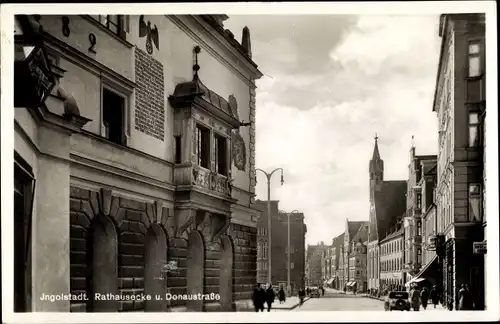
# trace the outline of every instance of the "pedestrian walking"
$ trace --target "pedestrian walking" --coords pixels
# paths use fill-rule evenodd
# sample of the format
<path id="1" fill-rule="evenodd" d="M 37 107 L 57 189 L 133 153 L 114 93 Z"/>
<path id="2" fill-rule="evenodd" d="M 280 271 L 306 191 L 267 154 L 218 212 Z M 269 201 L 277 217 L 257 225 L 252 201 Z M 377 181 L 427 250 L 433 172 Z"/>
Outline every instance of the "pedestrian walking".
<path id="1" fill-rule="evenodd" d="M 459 310 L 473 310 L 473 305 L 474 303 L 472 299 L 472 295 L 468 287 L 468 285 L 464 284 L 462 284 L 461 288 L 459 291 Z"/>
<path id="2" fill-rule="evenodd" d="M 304 289 L 302 288 L 301 288 L 298 293 L 299 301 L 300 301 L 299 306 L 302 306 L 303 303 L 305 298 L 306 293 Z"/>
<path id="3" fill-rule="evenodd" d="M 286 295 L 283 289 L 283 287 L 281 287 L 278 294 L 280 304 L 284 303 L 286 300 Z"/>
<path id="4" fill-rule="evenodd" d="M 410 292 L 411 305 L 414 311 L 419 311 L 420 309 L 420 292 L 416 286 L 413 286 L 413 287 Z"/>
<path id="5" fill-rule="evenodd" d="M 432 302 L 434 306 L 435 309 L 438 304 L 440 298 L 438 290 L 436 285 L 434 285 L 430 292 L 430 297 Z"/>
<path id="6" fill-rule="evenodd" d="M 261 283 L 258 283 L 255 288 L 252 297 L 253 304 L 256 312 L 262 311 L 263 312 L 264 311 L 264 307 L 265 293 L 260 284 Z"/>
<path id="7" fill-rule="evenodd" d="M 430 293 L 427 287 L 424 287 L 422 290 L 420 295 L 421 301 L 422 306 L 424 310 L 426 310 L 428 303 L 428 301 Z"/>
<path id="8" fill-rule="evenodd" d="M 325 292 L 325 290 L 323 286 L 321 288 L 322 292 L 322 296 L 324 296 Z"/>
<path id="9" fill-rule="evenodd" d="M 270 312 L 272 305 L 275 299 L 275 295 L 274 290 L 271 284 L 270 284 L 266 292 L 266 299 L 267 307 L 267 311 Z"/>

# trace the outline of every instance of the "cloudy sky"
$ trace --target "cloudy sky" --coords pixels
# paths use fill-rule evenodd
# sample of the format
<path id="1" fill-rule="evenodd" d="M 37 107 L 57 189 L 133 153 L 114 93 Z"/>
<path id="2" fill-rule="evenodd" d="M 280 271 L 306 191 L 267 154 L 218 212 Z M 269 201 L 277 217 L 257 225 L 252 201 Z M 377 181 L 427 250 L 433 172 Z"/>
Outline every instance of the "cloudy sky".
<path id="1" fill-rule="evenodd" d="M 257 167 L 270 171 L 277 167 L 284 167 L 285 184 L 280 186 L 278 173 L 273 179 L 271 197 L 280 201 L 280 209 L 287 211 L 298 209 L 305 213 L 308 228 L 307 242 L 312 245 L 322 240 L 330 244 L 333 237 L 344 231 L 346 218 L 353 221 L 368 220 L 369 208 L 368 163 L 372 155 L 375 132 L 379 137 L 380 153 L 385 162 L 385 180 L 407 179 L 410 146 L 414 135 L 417 154 L 437 154 L 437 124 L 432 105 L 440 42 L 438 35 L 438 16 L 361 16 L 339 15 L 233 16 L 224 23 L 240 41 L 242 27 L 249 26 L 251 34 L 253 58 L 265 76 L 257 82 L 257 134 L 256 157 Z M 257 199 L 267 200 L 266 178 L 258 171 Z"/>

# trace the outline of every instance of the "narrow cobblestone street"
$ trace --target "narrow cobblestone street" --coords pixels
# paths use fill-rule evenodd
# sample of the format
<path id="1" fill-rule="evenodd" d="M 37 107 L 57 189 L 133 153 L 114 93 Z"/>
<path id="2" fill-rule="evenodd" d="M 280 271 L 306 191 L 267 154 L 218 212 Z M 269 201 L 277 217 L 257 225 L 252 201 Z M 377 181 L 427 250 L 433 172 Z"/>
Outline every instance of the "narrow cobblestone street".
<path id="1" fill-rule="evenodd" d="M 383 302 L 379 300 L 368 298 L 361 295 L 344 294 L 343 292 L 327 289 L 324 296 L 317 298 L 312 298 L 306 302 L 300 307 L 295 308 L 293 311 L 320 311 L 318 310 L 327 311 L 355 311 L 359 310 L 368 311 L 383 311 Z"/>
<path id="2" fill-rule="evenodd" d="M 292 309 L 274 309 L 274 311 L 353 311 L 384 311 L 383 301 L 376 299 L 367 297 L 363 294 L 355 295 L 349 293 L 347 294 L 331 289 L 326 289 L 325 295 L 319 298 L 311 298 L 305 302 L 302 306 L 296 307 Z M 440 304 L 435 310 L 432 305 L 430 305 L 425 312 L 433 311 L 446 311 Z M 420 311 L 424 311 L 422 307 Z"/>

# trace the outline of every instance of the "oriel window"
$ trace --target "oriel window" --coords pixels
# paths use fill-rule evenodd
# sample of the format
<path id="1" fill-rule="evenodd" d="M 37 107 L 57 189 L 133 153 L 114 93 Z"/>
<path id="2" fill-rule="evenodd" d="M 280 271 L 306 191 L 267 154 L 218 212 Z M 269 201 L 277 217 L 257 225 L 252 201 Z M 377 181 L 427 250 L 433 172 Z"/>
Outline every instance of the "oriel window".
<path id="1" fill-rule="evenodd" d="M 208 169 L 210 160 L 210 130 L 200 125 L 197 125 L 196 132 L 196 138 L 197 148 L 196 152 L 197 160 L 197 164 L 202 167 Z"/>
<path id="2" fill-rule="evenodd" d="M 469 44 L 468 54 L 469 58 L 468 61 L 469 69 L 468 76 L 471 77 L 477 77 L 482 75 L 481 62 L 481 45 L 479 41 L 471 41 Z"/>
<path id="3" fill-rule="evenodd" d="M 117 143 L 115 144 L 125 145 L 125 98 L 110 90 L 103 87 L 103 122 L 105 129 L 105 137 L 112 142 Z"/>
<path id="4" fill-rule="evenodd" d="M 469 115 L 469 147 L 475 147 L 479 146 L 479 135 L 480 137 L 479 130 L 480 126 L 479 121 L 479 113 L 477 112 L 470 112 Z"/>

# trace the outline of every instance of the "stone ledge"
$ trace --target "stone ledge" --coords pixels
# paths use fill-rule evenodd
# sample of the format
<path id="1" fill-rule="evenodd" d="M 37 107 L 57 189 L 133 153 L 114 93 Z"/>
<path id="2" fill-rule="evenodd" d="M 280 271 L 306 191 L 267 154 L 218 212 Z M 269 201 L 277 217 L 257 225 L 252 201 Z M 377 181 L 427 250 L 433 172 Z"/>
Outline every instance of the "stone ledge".
<path id="1" fill-rule="evenodd" d="M 236 312 L 243 312 L 247 311 L 249 312 L 253 312 L 254 310 L 253 304 L 251 299 L 248 299 L 244 300 L 239 300 L 234 302 L 234 308 Z"/>
<path id="2" fill-rule="evenodd" d="M 186 306 L 173 306 L 169 308 L 169 312 L 186 312 L 188 311 Z"/>

